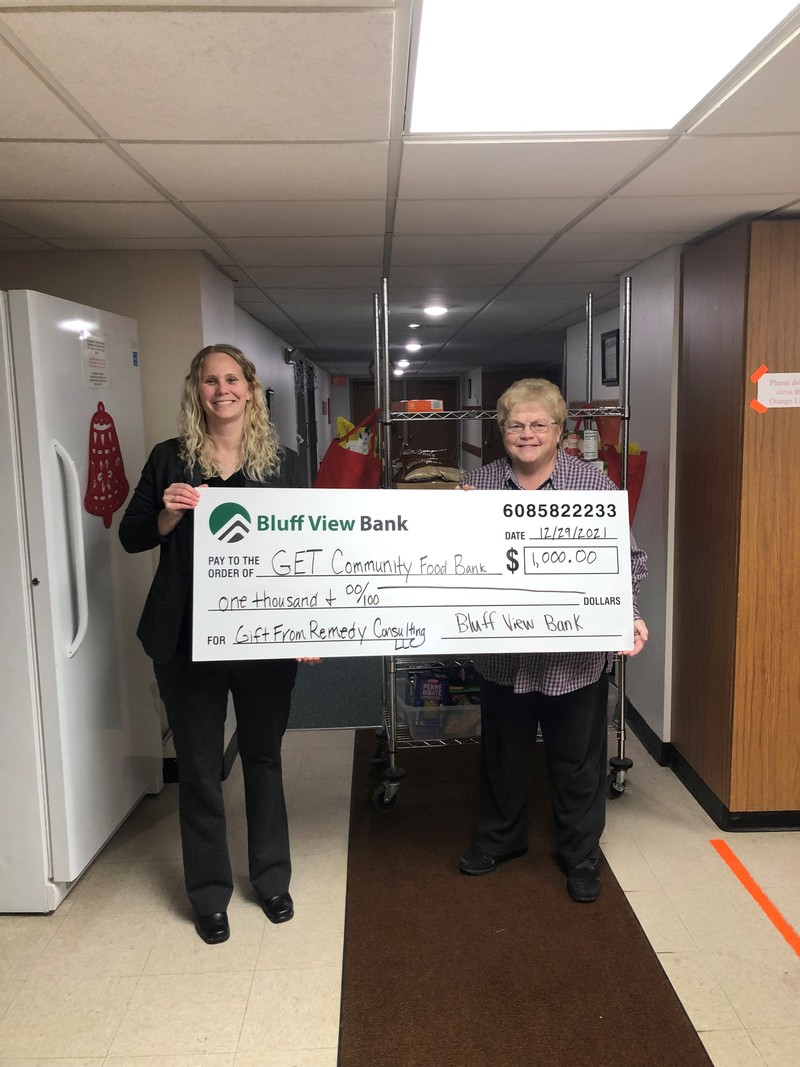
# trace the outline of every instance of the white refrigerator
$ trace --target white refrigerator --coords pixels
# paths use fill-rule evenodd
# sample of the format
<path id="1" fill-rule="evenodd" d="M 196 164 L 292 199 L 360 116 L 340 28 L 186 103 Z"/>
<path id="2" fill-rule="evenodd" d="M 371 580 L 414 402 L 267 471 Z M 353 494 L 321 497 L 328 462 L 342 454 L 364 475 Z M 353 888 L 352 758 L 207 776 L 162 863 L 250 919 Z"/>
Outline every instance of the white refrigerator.
<path id="1" fill-rule="evenodd" d="M 2 562 L 0 625 L 0 912 L 52 912 L 145 793 L 158 791 L 162 784 L 161 717 L 151 666 L 134 633 L 152 575 L 151 553 L 127 555 L 118 541 L 117 526 L 145 460 L 137 329 L 135 321 L 32 291 L 0 293 L 0 456 L 0 551 Z"/>

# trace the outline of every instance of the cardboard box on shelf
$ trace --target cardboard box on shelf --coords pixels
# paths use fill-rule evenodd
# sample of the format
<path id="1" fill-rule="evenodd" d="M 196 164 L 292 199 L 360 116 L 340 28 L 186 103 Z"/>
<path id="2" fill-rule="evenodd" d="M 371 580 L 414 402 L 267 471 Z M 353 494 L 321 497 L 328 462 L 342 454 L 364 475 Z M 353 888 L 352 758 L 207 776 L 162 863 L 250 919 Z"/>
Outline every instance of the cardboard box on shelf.
<path id="1" fill-rule="evenodd" d="M 409 671 L 407 678 L 407 703 L 413 707 L 436 706 L 448 704 L 449 691 L 448 678 L 444 672 L 433 670 L 427 671 Z"/>
<path id="2" fill-rule="evenodd" d="M 443 401 L 438 399 L 415 399 L 413 400 L 403 400 L 390 403 L 390 411 L 395 412 L 418 412 L 443 411 Z"/>

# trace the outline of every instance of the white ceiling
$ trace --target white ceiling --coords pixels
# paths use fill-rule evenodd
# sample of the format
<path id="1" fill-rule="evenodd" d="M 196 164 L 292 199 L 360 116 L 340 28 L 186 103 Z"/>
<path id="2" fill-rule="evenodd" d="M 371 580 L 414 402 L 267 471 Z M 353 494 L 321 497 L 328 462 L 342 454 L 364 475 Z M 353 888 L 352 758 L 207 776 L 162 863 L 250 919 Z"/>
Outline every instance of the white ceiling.
<path id="1" fill-rule="evenodd" d="M 403 119 L 419 0 L 192 0 L 65 3 L 61 0 L 0 0 L 0 250 L 191 248 L 202 250 L 236 282 L 236 302 L 329 373 L 363 374 L 373 354 L 373 295 L 388 276 L 392 354 L 398 358 L 411 335 L 423 345 L 411 369 L 428 374 L 560 360 L 564 327 L 582 321 L 587 291 L 597 312 L 617 305 L 619 275 L 662 250 L 746 218 L 800 216 L 800 8 L 674 129 L 600 135 L 405 137 Z M 420 308 L 435 300 L 453 309 L 445 320 L 427 321 Z"/>

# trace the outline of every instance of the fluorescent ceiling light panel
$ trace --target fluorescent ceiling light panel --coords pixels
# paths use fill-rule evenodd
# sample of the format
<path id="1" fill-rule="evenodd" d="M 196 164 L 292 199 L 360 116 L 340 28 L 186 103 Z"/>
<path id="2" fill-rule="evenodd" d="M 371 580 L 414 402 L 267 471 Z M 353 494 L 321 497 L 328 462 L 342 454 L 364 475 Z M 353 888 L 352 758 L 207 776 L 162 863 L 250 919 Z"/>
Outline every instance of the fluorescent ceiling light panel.
<path id="1" fill-rule="evenodd" d="M 602 4 L 585 0 L 564 0 L 559 4 L 535 0 L 423 0 L 410 133 L 458 133 L 575 132 L 671 129 L 755 48 L 796 6 L 784 0 L 675 0 L 665 6 L 637 0 L 615 0 Z"/>

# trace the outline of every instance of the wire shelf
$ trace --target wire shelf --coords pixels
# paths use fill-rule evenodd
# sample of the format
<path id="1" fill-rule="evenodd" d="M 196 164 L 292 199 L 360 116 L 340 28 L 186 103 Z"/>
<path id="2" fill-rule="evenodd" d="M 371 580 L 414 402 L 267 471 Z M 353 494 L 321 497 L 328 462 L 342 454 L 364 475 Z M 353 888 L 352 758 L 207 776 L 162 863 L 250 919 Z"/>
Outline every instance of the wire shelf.
<path id="1" fill-rule="evenodd" d="M 496 411 L 492 409 L 476 410 L 418 411 L 398 412 L 392 411 L 388 413 L 388 421 L 392 422 L 417 421 L 434 421 L 447 420 L 466 421 L 489 420 L 496 418 Z"/>
<path id="2" fill-rule="evenodd" d="M 397 422 L 418 421 L 438 421 L 442 420 L 459 421 L 490 421 L 496 419 L 496 411 L 492 409 L 476 409 L 472 410 L 456 410 L 389 412 L 386 421 L 393 423 Z M 568 418 L 588 418 L 610 416 L 627 417 L 625 409 L 619 406 L 600 406 L 589 405 L 568 408 Z"/>

